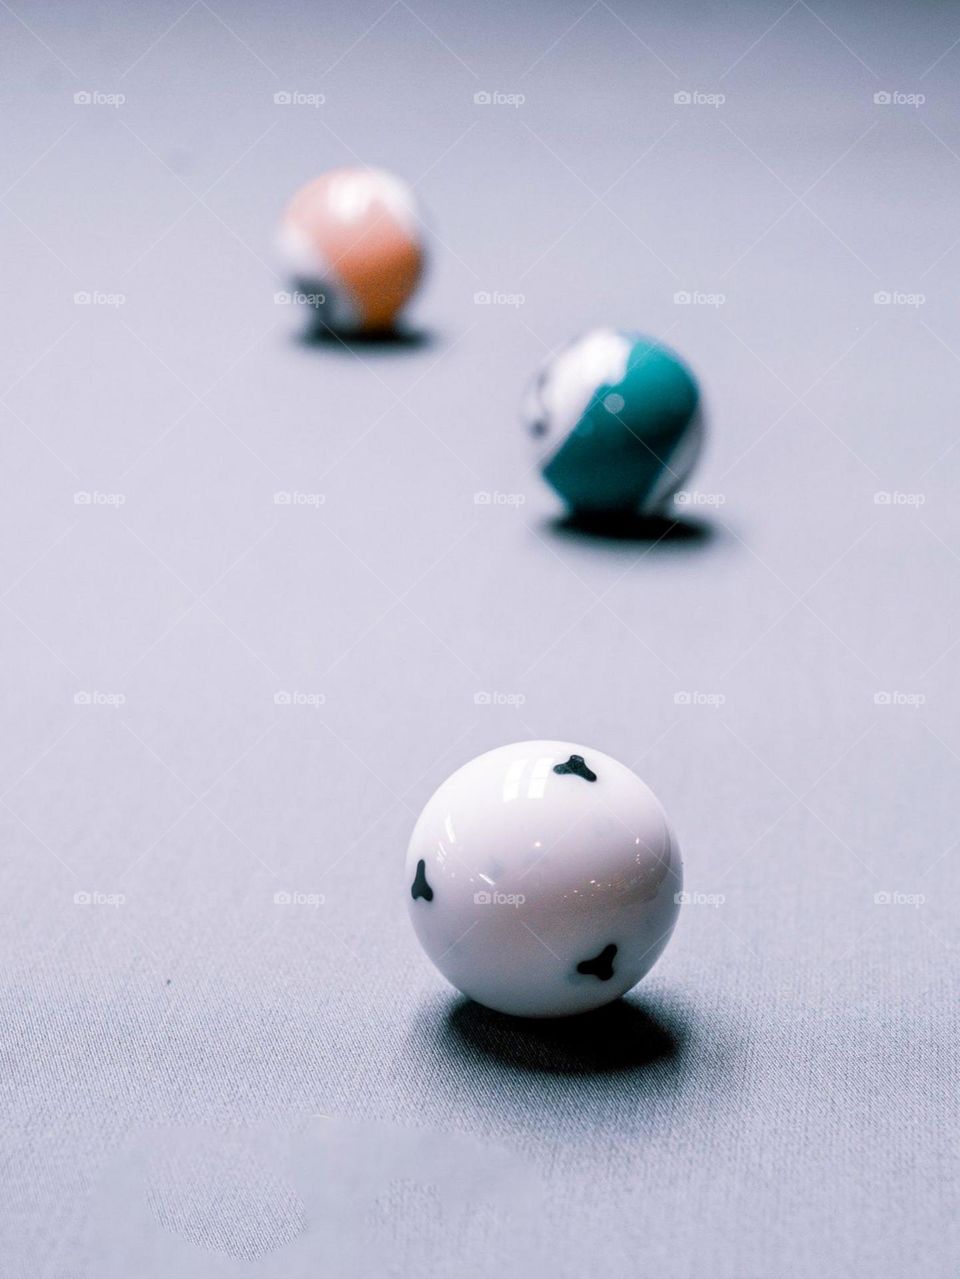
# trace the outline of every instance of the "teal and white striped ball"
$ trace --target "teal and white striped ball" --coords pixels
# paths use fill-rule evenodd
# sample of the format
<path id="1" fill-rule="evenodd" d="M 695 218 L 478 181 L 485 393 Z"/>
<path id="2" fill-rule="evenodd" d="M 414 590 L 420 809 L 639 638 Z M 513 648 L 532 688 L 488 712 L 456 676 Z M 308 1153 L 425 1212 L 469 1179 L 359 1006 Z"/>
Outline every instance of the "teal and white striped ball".
<path id="1" fill-rule="evenodd" d="M 703 424 L 698 384 L 686 366 L 672 350 L 642 335 L 611 329 L 595 329 L 579 337 L 544 365 L 530 389 L 525 406 L 526 426 L 536 443 L 541 473 L 572 511 L 580 514 L 657 515 L 688 479 L 702 447 Z"/>

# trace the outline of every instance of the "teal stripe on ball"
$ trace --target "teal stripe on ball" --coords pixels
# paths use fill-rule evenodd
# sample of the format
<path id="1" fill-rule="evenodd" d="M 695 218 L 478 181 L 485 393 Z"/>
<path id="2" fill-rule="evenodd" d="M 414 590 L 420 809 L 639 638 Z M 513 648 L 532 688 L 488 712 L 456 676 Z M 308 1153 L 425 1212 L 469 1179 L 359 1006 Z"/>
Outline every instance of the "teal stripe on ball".
<path id="1" fill-rule="evenodd" d="M 539 378 L 537 393 L 539 419 L 534 429 L 550 451 L 542 464 L 542 474 L 572 510 L 585 513 L 651 514 L 659 510 L 686 480 L 699 452 L 701 430 L 698 383 L 682 361 L 667 347 L 639 334 L 596 331 L 577 340 L 546 367 Z M 561 423 L 568 407 L 578 398 L 587 405 L 563 435 Z M 619 346 L 628 352 L 625 361 L 596 359 Z M 592 377 L 599 377 L 591 387 L 583 383 Z"/>

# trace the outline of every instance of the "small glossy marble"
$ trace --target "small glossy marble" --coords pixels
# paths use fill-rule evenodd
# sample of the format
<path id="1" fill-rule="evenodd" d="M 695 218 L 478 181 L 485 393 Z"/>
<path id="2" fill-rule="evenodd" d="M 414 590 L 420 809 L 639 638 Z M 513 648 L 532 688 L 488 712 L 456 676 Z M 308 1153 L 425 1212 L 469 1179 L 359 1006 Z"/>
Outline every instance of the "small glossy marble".
<path id="1" fill-rule="evenodd" d="M 405 182 L 384 170 L 369 168 L 347 168 L 331 171 L 308 183 L 295 194 L 282 218 L 277 245 L 285 268 L 297 290 L 312 302 L 324 324 L 335 331 L 372 332 L 390 329 L 418 284 L 425 261 L 421 222 L 413 192 Z"/>
<path id="2" fill-rule="evenodd" d="M 525 425 L 535 442 L 542 475 L 573 511 L 582 514 L 657 515 L 689 477 L 702 447 L 703 423 L 698 386 L 691 372 L 670 349 L 640 334 L 599 328 L 578 338 L 543 366 L 529 391 L 524 408 Z"/>
<path id="3" fill-rule="evenodd" d="M 504 746 L 478 756 L 451 775 L 428 801 L 415 826 L 407 854 L 405 896 L 415 931 L 426 953 L 446 979 L 471 999 L 501 1012 L 530 1017 L 553 1017 L 588 1011 L 619 998 L 646 974 L 666 946 L 677 916 L 682 873 L 679 850 L 661 805 L 647 786 L 627 767 L 594 748 L 558 741 L 529 741 Z"/>

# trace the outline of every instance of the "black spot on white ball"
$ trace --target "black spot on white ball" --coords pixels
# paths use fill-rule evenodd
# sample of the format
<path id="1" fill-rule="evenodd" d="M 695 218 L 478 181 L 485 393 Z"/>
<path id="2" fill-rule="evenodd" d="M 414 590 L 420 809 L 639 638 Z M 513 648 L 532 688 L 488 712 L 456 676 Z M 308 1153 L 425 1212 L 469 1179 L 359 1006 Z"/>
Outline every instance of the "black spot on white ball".
<path id="1" fill-rule="evenodd" d="M 422 899 L 428 902 L 433 901 L 434 893 L 426 878 L 425 869 L 425 861 L 421 858 L 417 864 L 415 877 L 411 889 L 411 893 L 414 900 Z"/>
<path id="2" fill-rule="evenodd" d="M 577 972 L 584 975 L 596 977 L 599 981 L 607 981 L 611 979 L 614 973 L 613 960 L 617 952 L 617 946 L 611 943 L 606 946 L 596 957 L 582 961 L 577 964 Z"/>
<path id="3" fill-rule="evenodd" d="M 597 781 L 597 776 L 586 764 L 582 756 L 574 754 L 564 763 L 555 765 L 553 770 L 555 774 L 563 775 L 568 774 L 577 776 L 591 783 Z"/>

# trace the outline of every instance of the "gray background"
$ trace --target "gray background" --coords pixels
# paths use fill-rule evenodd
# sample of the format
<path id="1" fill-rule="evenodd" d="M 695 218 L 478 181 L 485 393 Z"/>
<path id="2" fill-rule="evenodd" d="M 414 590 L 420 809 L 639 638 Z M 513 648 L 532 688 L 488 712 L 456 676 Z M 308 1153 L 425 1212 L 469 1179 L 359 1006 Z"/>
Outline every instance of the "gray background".
<path id="1" fill-rule="evenodd" d="M 960 9 L 955 5 L 541 3 L 527 6 L 367 0 L 341 5 L 0 3 L 3 128 L 0 546 L 3 1111 L 3 1276 L 465 1275 L 956 1275 L 957 783 L 957 361 Z M 537 736 L 579 739 L 618 756 L 648 779 L 676 823 L 694 901 L 652 977 L 608 1016 L 565 1028 L 510 1027 L 460 1002 L 419 953 L 403 907 L 402 854 L 418 808 L 452 768 L 501 741 Z M 516 423 L 528 374 L 568 337 L 599 322 L 637 327 L 674 343 L 703 378 L 711 435 L 681 538 L 601 540 L 562 527 Z M 420 340 L 391 346 L 304 343 L 296 308 L 275 302 L 274 225 L 289 193 L 324 167 L 359 162 L 387 165 L 414 181 L 435 229 L 431 272 L 411 320 Z M 476 92 L 525 95 L 522 105 L 474 104 Z M 721 106 L 674 102 L 681 91 L 725 95 Z M 874 103 L 876 92 L 925 95 L 922 105 Z M 475 293 L 523 294 L 522 305 L 474 303 Z M 280 93 L 325 95 L 323 105 L 274 104 Z M 722 305 L 675 303 L 679 292 L 723 295 Z M 480 692 L 521 695 L 522 705 L 476 704 Z M 274 493 L 322 494 L 323 503 L 276 504 Z M 878 291 L 924 298 L 878 305 Z M 277 904 L 284 891 L 323 902 Z"/>

